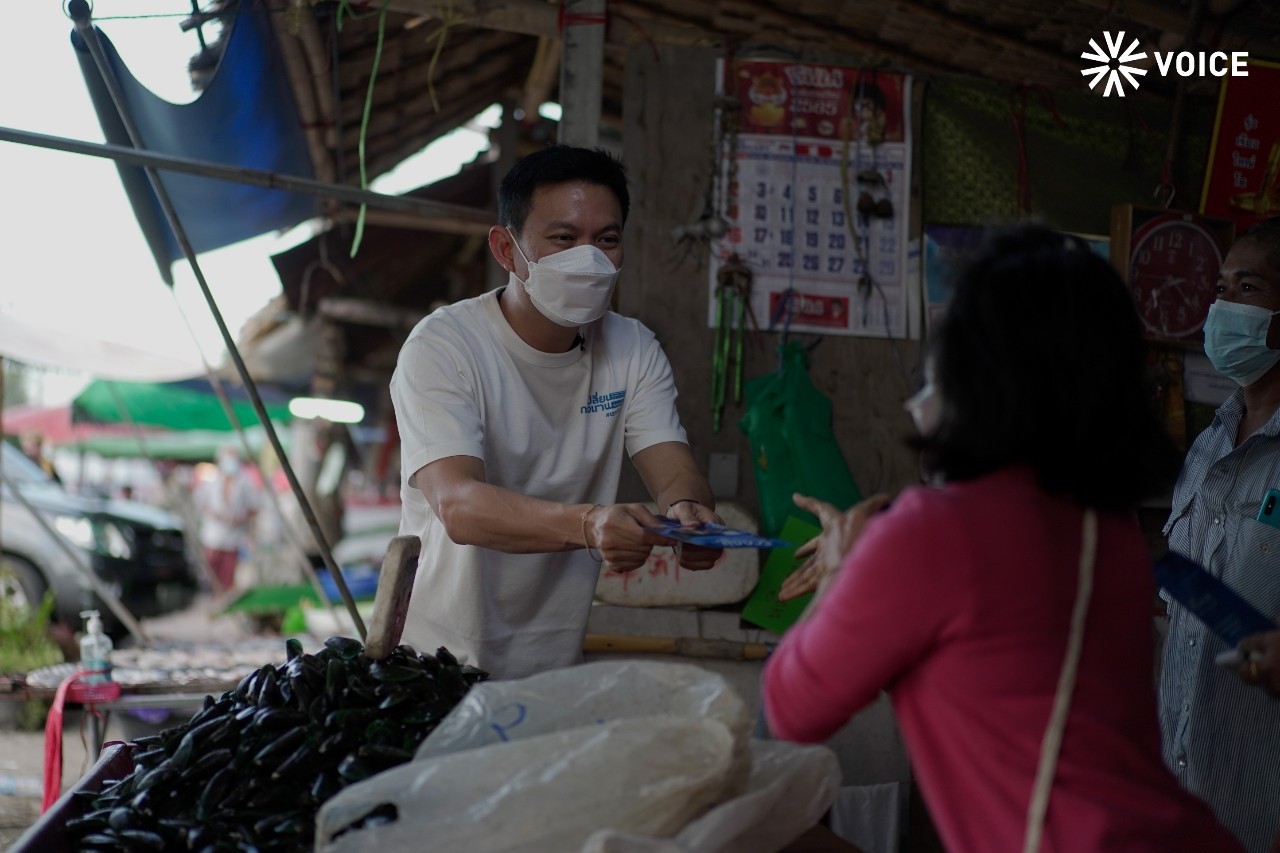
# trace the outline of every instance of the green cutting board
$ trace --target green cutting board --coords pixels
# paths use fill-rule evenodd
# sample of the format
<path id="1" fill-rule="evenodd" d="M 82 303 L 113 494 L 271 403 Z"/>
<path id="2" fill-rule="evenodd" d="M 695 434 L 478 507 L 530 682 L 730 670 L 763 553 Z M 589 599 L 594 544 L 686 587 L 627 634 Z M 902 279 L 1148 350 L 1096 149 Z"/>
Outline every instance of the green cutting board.
<path id="1" fill-rule="evenodd" d="M 781 635 L 796 622 L 812 598 L 812 593 L 787 602 L 779 602 L 778 593 L 783 582 L 803 561 L 795 559 L 795 549 L 821 532 L 819 527 L 794 517 L 788 517 L 783 525 L 779 534 L 780 539 L 796 543 L 796 547 L 772 549 L 761 570 L 760 578 L 742 611 L 742 619 Z"/>

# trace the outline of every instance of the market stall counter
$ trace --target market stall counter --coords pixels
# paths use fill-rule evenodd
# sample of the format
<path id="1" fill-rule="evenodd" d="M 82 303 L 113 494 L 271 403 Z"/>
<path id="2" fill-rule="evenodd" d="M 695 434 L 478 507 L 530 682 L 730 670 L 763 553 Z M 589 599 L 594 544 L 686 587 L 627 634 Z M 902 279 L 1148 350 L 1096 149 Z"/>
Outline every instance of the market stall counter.
<path id="1" fill-rule="evenodd" d="M 239 681 L 266 661 L 277 657 L 282 641 L 277 637 L 253 637 L 224 642 L 167 641 L 113 651 L 111 680 L 120 689 L 110 699 L 88 695 L 88 701 L 75 691 L 66 694 L 68 704 L 83 706 L 87 711 L 87 739 L 91 753 L 99 752 L 108 715 L 114 712 L 170 710 L 184 718 L 201 705 L 206 695 L 217 695 L 234 688 Z M 65 663 L 34 670 L 8 691 L 0 694 L 0 701 L 54 701 L 60 685 L 78 671 L 79 664 Z M 302 640 L 309 645 L 321 643 L 320 639 L 307 637 Z"/>
<path id="2" fill-rule="evenodd" d="M 321 851 L 413 848 L 412 838 L 433 837 L 433 849 L 510 850 L 512 838 L 528 841 L 522 849 L 590 849 L 590 838 L 610 834 L 630 841 L 693 851 L 857 851 L 816 824 L 832 800 L 839 775 L 836 759 L 824 748 L 749 739 L 746 707 L 722 678 L 692 665 L 628 661 L 587 664 L 515 681 L 493 682 L 441 649 L 432 657 L 401 646 L 383 661 L 369 659 L 359 641 L 332 636 L 313 655 L 287 640 L 285 663 L 260 667 L 216 700 L 212 695 L 186 724 L 151 736 L 109 746 L 93 769 L 18 841 L 19 853 L 86 849 L 199 849 L 220 843 Z M 566 786 L 583 791 L 572 799 L 561 795 Z"/>

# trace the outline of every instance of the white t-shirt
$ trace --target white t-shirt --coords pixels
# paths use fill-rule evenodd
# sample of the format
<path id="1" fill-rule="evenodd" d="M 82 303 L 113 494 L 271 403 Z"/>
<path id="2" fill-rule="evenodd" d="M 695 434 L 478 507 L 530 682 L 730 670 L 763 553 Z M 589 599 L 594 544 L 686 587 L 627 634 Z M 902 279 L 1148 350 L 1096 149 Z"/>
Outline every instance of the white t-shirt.
<path id="1" fill-rule="evenodd" d="M 401 441 L 401 534 L 421 536 L 422 550 L 403 641 L 430 654 L 441 644 L 460 659 L 506 679 L 578 662 L 600 565 L 583 550 L 542 554 L 512 554 L 453 543 L 411 477 L 425 465 L 448 456 L 470 456 L 483 460 L 487 482 L 529 496 L 561 503 L 615 503 L 623 458 L 662 442 L 688 442 L 675 408 L 676 393 L 668 360 L 652 332 L 636 320 L 612 313 L 582 329 L 586 344 L 567 353 L 541 353 L 521 340 L 501 314 L 497 290 L 434 311 L 417 325 L 402 348 L 390 385 Z"/>

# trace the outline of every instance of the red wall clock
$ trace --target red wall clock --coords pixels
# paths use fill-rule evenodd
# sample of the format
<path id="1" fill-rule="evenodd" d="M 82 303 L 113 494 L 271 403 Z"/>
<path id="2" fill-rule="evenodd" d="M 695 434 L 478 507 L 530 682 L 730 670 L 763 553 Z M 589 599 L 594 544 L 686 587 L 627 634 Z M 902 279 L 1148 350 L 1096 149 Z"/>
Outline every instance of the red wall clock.
<path id="1" fill-rule="evenodd" d="M 1129 204 L 1113 209 L 1111 259 L 1130 288 L 1147 336 L 1154 339 L 1190 341 L 1200 332 L 1215 294 L 1217 279 L 1223 256 L 1232 239 L 1235 226 L 1228 220 L 1216 220 L 1185 212 L 1136 208 Z"/>

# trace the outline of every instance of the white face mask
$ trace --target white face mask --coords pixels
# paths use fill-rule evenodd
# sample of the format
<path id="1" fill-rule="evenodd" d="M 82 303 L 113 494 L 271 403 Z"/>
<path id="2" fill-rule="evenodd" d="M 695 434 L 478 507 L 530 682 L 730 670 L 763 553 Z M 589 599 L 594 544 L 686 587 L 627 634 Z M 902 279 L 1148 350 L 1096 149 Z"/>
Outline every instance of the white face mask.
<path id="1" fill-rule="evenodd" d="M 233 457 L 223 457 L 219 462 L 219 468 L 221 472 L 228 475 L 232 475 L 238 472 L 239 468 L 239 460 Z"/>
<path id="2" fill-rule="evenodd" d="M 601 250 L 592 245 L 580 245 L 546 256 L 539 262 L 529 261 L 512 233 L 512 240 L 528 267 L 528 280 L 522 281 L 512 272 L 511 277 L 522 284 L 536 309 L 548 319 L 563 327 L 576 328 L 602 318 L 608 309 L 619 270 Z"/>
<path id="3" fill-rule="evenodd" d="M 921 436 L 928 437 L 937 429 L 941 418 L 942 401 L 934 380 L 931 364 L 925 371 L 925 385 L 904 403 L 904 407 L 908 412 Z"/>

